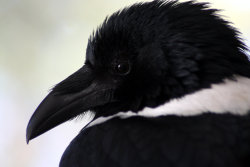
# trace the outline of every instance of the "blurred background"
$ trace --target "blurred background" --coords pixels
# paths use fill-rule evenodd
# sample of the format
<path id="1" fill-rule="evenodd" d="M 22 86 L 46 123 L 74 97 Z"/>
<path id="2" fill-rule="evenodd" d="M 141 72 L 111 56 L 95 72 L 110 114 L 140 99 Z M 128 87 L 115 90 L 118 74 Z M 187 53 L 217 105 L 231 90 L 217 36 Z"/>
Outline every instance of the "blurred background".
<path id="1" fill-rule="evenodd" d="M 25 139 L 25 133 L 27 124 L 33 112 L 41 101 L 48 94 L 49 89 L 75 71 L 83 65 L 87 40 L 92 31 L 101 23 L 106 16 L 123 7 L 139 1 L 133 0 L 107 0 L 103 1 L 91 0 L 45 0 L 41 1 L 37 0 L 0 0 L 0 167 L 51 167 L 58 166 L 61 155 L 69 143 L 77 134 L 86 122 L 79 120 L 68 122 L 48 132 L 32 141 L 27 145 Z M 212 3 L 211 7 L 223 9 L 221 13 L 227 19 L 233 22 L 236 27 L 241 31 L 248 46 L 250 46 L 250 0 L 244 0 L 232 1 L 224 0 L 206 0 Z"/>

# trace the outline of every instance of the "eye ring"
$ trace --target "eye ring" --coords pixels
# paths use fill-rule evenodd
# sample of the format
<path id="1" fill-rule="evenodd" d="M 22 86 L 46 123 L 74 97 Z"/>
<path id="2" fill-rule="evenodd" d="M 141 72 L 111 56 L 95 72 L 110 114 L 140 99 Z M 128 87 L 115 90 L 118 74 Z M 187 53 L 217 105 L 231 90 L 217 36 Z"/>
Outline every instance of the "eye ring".
<path id="1" fill-rule="evenodd" d="M 124 76 L 125 75 L 129 74 L 129 73 L 131 69 L 130 63 L 127 61 L 121 61 L 123 62 L 119 62 L 115 63 L 114 67 L 114 71 L 116 74 Z"/>

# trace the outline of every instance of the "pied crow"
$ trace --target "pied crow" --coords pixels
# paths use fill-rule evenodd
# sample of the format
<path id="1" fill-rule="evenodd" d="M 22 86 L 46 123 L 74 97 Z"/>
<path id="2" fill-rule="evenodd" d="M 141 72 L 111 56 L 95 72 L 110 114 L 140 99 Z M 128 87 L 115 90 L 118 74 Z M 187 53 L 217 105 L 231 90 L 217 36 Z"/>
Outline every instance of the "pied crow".
<path id="1" fill-rule="evenodd" d="M 221 17 L 216 9 L 211 9 L 207 3 L 200 3 L 192 1 L 183 2 L 182 1 L 157 1 L 138 3 L 123 9 L 106 18 L 102 24 L 91 36 L 88 43 L 85 62 L 82 68 L 55 86 L 45 99 L 40 104 L 30 119 L 27 129 L 27 142 L 58 125 L 79 115 L 91 118 L 89 122 L 69 145 L 62 157 L 59 167 L 157 167 L 250 167 L 250 64 L 247 57 L 247 48 L 241 39 L 240 34 L 230 23 Z"/>

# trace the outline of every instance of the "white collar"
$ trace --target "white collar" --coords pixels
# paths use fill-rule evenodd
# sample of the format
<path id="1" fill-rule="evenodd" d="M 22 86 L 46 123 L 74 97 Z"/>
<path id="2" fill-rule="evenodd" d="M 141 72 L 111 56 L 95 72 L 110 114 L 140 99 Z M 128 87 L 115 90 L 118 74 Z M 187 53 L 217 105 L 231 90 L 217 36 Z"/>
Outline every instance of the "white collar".
<path id="1" fill-rule="evenodd" d="M 88 127 L 104 122 L 112 118 L 117 117 L 125 118 L 135 116 L 151 117 L 155 117 L 167 115 L 188 116 L 193 116 L 202 114 L 207 112 L 221 114 L 226 113 L 230 113 L 236 115 L 246 115 L 250 110 L 250 78 L 239 76 L 235 76 L 235 80 L 225 79 L 224 82 L 217 84 L 212 84 L 210 88 L 202 89 L 191 94 L 186 95 L 180 98 L 173 99 L 158 107 L 154 108 L 145 107 L 144 109 L 136 113 L 130 111 L 117 113 L 117 114 L 106 117 L 102 117 L 98 118 L 89 124 Z"/>

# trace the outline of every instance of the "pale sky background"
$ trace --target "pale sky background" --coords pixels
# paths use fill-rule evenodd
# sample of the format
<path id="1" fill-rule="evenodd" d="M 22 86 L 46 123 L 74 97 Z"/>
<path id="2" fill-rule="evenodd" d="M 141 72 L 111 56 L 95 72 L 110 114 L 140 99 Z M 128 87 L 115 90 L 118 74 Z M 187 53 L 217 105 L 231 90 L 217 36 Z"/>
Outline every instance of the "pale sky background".
<path id="1" fill-rule="evenodd" d="M 80 120 L 68 122 L 52 130 L 33 140 L 27 145 L 25 141 L 25 133 L 27 124 L 32 114 L 40 102 L 47 94 L 49 89 L 75 71 L 83 65 L 87 40 L 92 31 L 101 23 L 106 16 L 123 7 L 141 1 L 129 0 L 65 0 L 0 0 L 0 167 L 53 167 L 58 166 L 62 154 L 71 140 L 77 135 L 84 123 Z M 225 10 L 220 13 L 234 23 L 235 27 L 239 28 L 248 46 L 250 46 L 250 0 L 206 0 L 212 3 L 212 7 Z"/>

